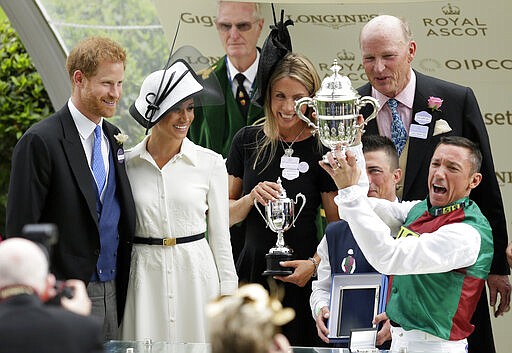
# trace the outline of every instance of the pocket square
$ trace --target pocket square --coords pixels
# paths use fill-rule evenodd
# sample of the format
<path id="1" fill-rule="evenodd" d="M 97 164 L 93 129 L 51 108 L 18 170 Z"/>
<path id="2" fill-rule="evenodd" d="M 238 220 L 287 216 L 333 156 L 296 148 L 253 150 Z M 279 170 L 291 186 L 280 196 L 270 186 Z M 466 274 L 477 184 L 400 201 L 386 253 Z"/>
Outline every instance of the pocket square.
<path id="1" fill-rule="evenodd" d="M 451 127 L 449 126 L 448 122 L 443 119 L 440 119 L 436 121 L 434 128 L 433 136 L 439 135 L 445 133 L 452 131 Z"/>

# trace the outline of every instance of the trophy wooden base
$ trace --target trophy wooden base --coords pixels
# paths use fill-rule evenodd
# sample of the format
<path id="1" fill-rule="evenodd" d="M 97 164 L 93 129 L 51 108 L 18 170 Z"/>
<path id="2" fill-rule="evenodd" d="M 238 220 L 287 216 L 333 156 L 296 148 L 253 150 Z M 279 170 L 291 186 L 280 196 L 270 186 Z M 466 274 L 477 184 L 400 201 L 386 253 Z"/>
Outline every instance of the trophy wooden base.
<path id="1" fill-rule="evenodd" d="M 263 272 L 262 276 L 275 276 L 273 275 L 284 276 L 291 275 L 294 269 L 290 267 L 284 267 L 279 264 L 282 261 L 288 261 L 293 260 L 293 255 L 284 253 L 268 253 L 265 257 L 266 259 L 267 269 Z"/>

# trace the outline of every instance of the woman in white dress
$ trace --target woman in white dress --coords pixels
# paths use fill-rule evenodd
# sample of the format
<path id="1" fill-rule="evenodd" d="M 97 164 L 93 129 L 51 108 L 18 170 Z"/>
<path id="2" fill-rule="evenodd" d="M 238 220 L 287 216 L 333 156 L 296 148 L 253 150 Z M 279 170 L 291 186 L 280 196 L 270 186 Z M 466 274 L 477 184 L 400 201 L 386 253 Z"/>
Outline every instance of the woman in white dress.
<path id="1" fill-rule="evenodd" d="M 227 172 L 221 155 L 192 143 L 186 136 L 188 129 L 194 118 L 194 101 L 192 97 L 204 90 L 192 70 L 184 61 L 177 61 L 167 69 L 152 73 L 143 82 L 139 96 L 130 109 L 130 113 L 137 121 L 152 132 L 144 140 L 127 153 L 126 165 L 136 206 L 136 234 L 132 253 L 130 275 L 124 317 L 121 327 L 122 339 L 164 341 L 176 343 L 198 343 L 207 341 L 205 310 L 206 304 L 219 295 L 233 294 L 237 289 L 238 281 L 233 262 L 229 234 L 229 222 Z"/>

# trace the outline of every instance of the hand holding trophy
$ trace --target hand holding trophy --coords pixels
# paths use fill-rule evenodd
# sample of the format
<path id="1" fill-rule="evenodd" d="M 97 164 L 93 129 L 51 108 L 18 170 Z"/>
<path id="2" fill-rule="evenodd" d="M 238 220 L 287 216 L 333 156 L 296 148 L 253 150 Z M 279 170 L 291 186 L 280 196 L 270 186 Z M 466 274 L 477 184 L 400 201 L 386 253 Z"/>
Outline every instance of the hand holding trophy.
<path id="1" fill-rule="evenodd" d="M 280 178 L 276 181 L 281 187 L 281 193 L 276 201 L 269 201 L 265 208 L 265 214 L 262 213 L 258 205 L 258 201 L 255 198 L 254 203 L 257 210 L 263 218 L 269 228 L 273 231 L 277 233 L 277 241 L 274 247 L 272 247 L 266 255 L 266 260 L 267 268 L 263 274 L 264 276 L 275 275 L 289 275 L 293 273 L 293 268 L 283 268 L 279 263 L 282 261 L 288 261 L 293 259 L 293 250 L 286 245 L 284 241 L 283 233 L 293 226 L 298 216 L 304 207 L 306 202 L 305 196 L 300 193 L 296 195 L 295 201 L 287 197 L 285 189 L 282 187 Z M 296 215 L 294 210 L 299 198 L 302 198 L 302 204 Z"/>
<path id="2" fill-rule="evenodd" d="M 343 154 L 347 147 L 353 145 L 359 132 L 363 133 L 365 124 L 377 115 L 379 107 L 377 100 L 372 97 L 366 96 L 361 98 L 357 92 L 353 88 L 349 77 L 339 74 L 340 67 L 335 59 L 331 70 L 333 74 L 323 80 L 321 88 L 313 98 L 305 97 L 297 100 L 295 105 L 297 115 L 310 126 L 318 131 L 320 140 L 324 146 L 329 147 L 333 153 L 338 144 L 340 146 Z M 316 125 L 307 117 L 302 113 L 302 106 L 306 104 L 313 108 L 318 117 L 318 125 Z M 373 105 L 373 111 L 363 123 L 358 124 L 359 110 L 367 104 Z M 328 163 L 324 155 L 323 162 Z"/>

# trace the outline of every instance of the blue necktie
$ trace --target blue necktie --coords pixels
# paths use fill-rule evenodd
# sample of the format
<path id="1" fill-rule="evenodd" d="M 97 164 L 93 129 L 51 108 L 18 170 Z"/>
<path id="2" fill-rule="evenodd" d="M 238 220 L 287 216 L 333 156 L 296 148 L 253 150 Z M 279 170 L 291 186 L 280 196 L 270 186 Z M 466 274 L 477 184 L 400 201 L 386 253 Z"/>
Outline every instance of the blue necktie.
<path id="1" fill-rule="evenodd" d="M 98 190 L 98 195 L 102 195 L 101 194 L 105 185 L 106 174 L 105 167 L 101 150 L 101 138 L 102 140 L 101 132 L 101 128 L 98 124 L 94 131 L 95 136 L 94 141 L 92 153 L 92 158 L 91 165 L 94 177 L 95 178 Z"/>
<path id="2" fill-rule="evenodd" d="M 397 109 L 398 103 L 396 99 L 392 98 L 387 101 L 387 103 L 391 110 L 392 115 L 391 132 L 391 138 L 394 144 L 398 154 L 400 156 L 405 146 L 407 139 L 407 133 L 405 127 Z"/>

